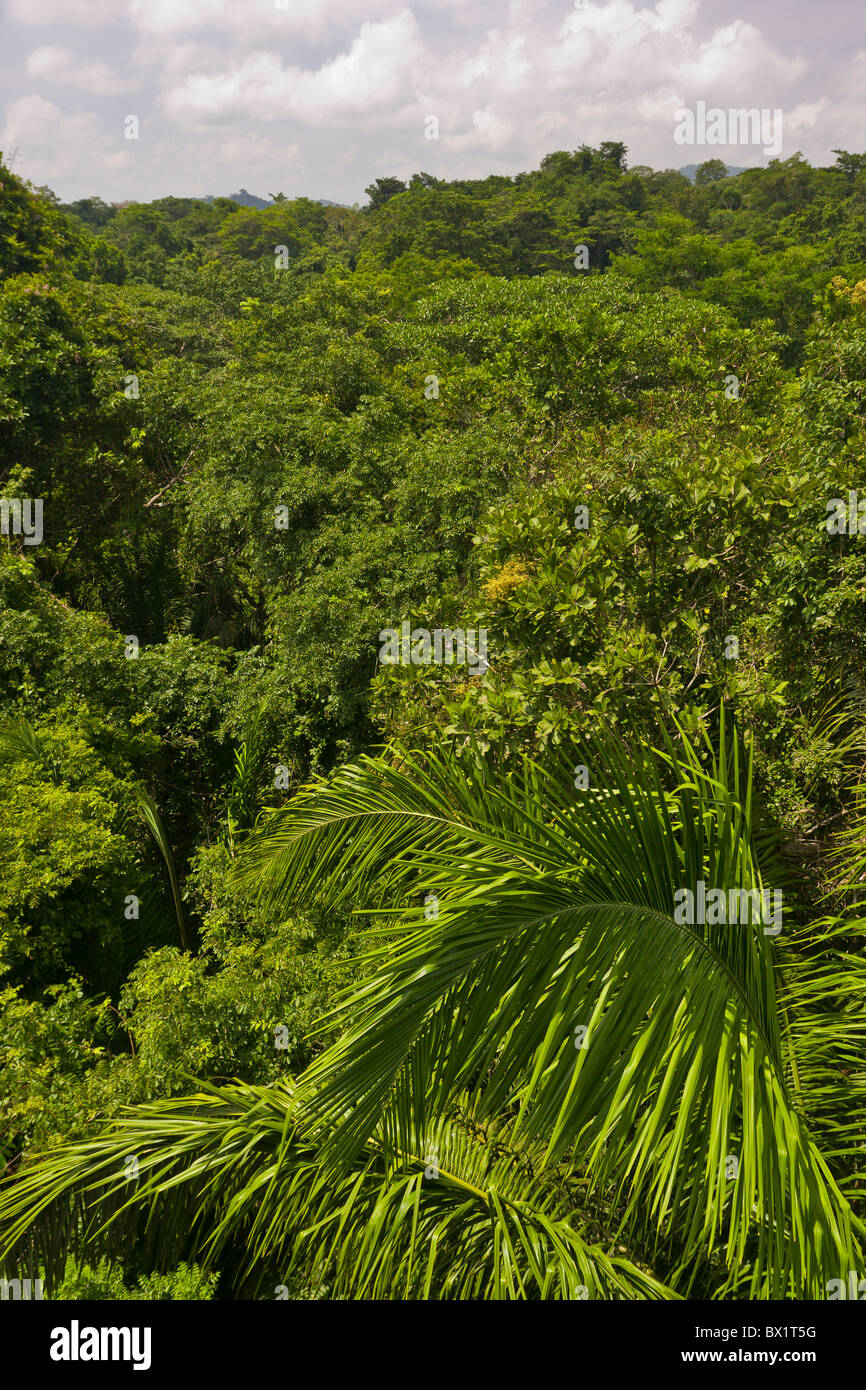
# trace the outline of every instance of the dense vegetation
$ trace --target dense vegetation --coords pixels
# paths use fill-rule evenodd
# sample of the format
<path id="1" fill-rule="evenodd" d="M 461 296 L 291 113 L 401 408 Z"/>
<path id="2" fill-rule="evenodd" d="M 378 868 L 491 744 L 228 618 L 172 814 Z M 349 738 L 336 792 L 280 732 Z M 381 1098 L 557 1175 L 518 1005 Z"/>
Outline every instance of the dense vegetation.
<path id="1" fill-rule="evenodd" d="M 716 160 L 685 176 L 628 166 L 623 145 L 550 154 L 537 172 L 469 181 L 376 179 L 363 210 L 279 197 L 265 209 L 176 198 L 112 207 L 93 197 L 65 206 L 0 165 L 0 494 L 43 501 L 43 539 L 0 538 L 0 1157 L 6 1169 L 0 1216 L 7 1275 L 37 1276 L 59 1297 L 827 1297 L 828 1282 L 864 1268 L 866 749 L 866 545 L 857 522 L 866 437 L 866 156 L 840 151 L 829 169 L 794 158 L 730 177 Z M 783 893 L 783 929 L 677 921 L 677 890 L 695 884 Z M 486 630 L 488 665 L 380 662 L 380 632 L 412 627 Z M 855 522 L 828 527 L 836 498 Z"/>

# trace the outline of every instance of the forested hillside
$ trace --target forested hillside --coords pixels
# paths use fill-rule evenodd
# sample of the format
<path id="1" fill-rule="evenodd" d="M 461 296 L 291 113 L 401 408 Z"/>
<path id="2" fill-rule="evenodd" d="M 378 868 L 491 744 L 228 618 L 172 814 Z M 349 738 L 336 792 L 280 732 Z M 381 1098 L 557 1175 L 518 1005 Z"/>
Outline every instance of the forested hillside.
<path id="1" fill-rule="evenodd" d="M 628 165 L 623 144 L 550 154 L 535 172 L 470 181 L 377 178 L 362 209 L 278 196 L 266 209 L 182 197 L 115 206 L 93 197 L 66 206 L 0 164 L 0 570 L 0 1162 L 0 1240 L 10 1277 L 43 1277 L 52 1297 L 415 1298 L 826 1298 L 830 1281 L 864 1269 L 866 726 L 866 153 L 815 169 L 798 156 L 731 176 L 713 159 L 694 176 Z M 683 893 L 751 893 L 782 908 L 745 921 L 679 912 Z"/>

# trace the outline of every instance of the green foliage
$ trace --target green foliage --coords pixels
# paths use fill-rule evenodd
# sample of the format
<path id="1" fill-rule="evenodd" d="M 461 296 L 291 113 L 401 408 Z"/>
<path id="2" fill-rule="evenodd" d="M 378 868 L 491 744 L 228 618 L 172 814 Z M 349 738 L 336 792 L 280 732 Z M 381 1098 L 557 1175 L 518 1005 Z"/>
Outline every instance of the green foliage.
<path id="1" fill-rule="evenodd" d="M 118 984 L 123 962 L 124 906 L 127 896 L 148 897 L 147 882 L 137 861 L 135 845 L 123 831 L 129 791 L 125 783 L 104 766 L 81 732 L 70 722 L 21 733 L 21 725 L 11 727 L 0 740 L 8 790 L 0 809 L 0 964 L 33 990 L 62 979 L 70 972 L 81 973 L 96 989 Z"/>
<path id="2" fill-rule="evenodd" d="M 602 739 L 580 752 L 599 784 L 575 801 L 570 758 L 545 770 L 527 761 L 506 777 L 446 756 L 413 757 L 403 750 L 344 769 L 267 822 L 249 846 L 240 873 L 270 901 L 354 901 L 384 917 L 371 974 L 341 1002 L 344 1030 L 299 1077 L 268 1088 L 212 1088 L 185 1101 L 141 1107 L 91 1143 L 68 1146 L 27 1168 L 0 1204 L 6 1249 L 30 1238 L 52 1282 L 70 1242 L 77 1258 L 110 1257 L 158 1210 L 146 1258 L 157 1263 L 216 1257 L 233 1242 L 248 1249 L 234 1286 L 274 1278 L 354 1296 L 525 1298 L 727 1296 L 821 1298 L 830 1270 L 857 1266 L 866 1229 L 843 1189 L 855 1179 L 865 1092 L 839 1079 L 839 1062 L 862 1046 L 862 959 L 841 972 L 830 932 L 826 959 L 805 971 L 775 952 L 762 924 L 684 924 L 671 910 L 682 882 L 763 893 L 765 883 L 753 825 L 752 776 L 721 722 L 718 749 L 680 742 L 661 757 Z M 846 1019 L 815 1053 L 808 1043 L 828 1005 Z M 142 1180 L 132 1193 L 118 1174 L 134 1154 Z M 69 1220 L 86 1191 L 84 1227 Z M 432 920 L 420 904 L 425 893 L 438 903 Z"/>
<path id="3" fill-rule="evenodd" d="M 862 1257 L 863 856 L 866 564 L 862 533 L 828 531 L 828 512 L 862 493 L 866 364 L 866 156 L 838 150 L 835 166 L 814 169 L 799 155 L 734 175 L 711 159 L 694 176 L 628 165 L 623 144 L 551 152 L 536 171 L 471 180 L 377 177 L 363 209 L 277 195 L 264 210 L 186 197 L 111 206 L 94 196 L 65 206 L 0 165 L 0 496 L 42 501 L 44 537 L 0 536 L 0 1140 L 9 1183 L 0 1205 L 4 1241 L 41 1241 L 53 1286 L 78 1299 L 212 1296 L 325 1298 L 822 1297 L 823 1282 Z M 700 868 L 725 886 L 779 881 L 790 896 L 783 936 L 680 931 L 669 902 L 677 881 Z M 379 664 L 381 632 L 402 625 L 486 630 L 489 666 Z M 569 1030 L 581 1014 L 600 1025 L 599 1046 L 576 1061 Z M 731 749 L 726 709 L 750 743 L 749 777 Z M 718 1173 L 730 1152 L 743 1159 L 733 1186 Z M 648 751 L 679 728 L 678 754 Z"/>
<path id="4" fill-rule="evenodd" d="M 47 189 L 36 189 L 16 177 L 2 162 L 0 152 L 0 271 L 4 276 L 30 272 L 70 274 L 80 280 L 121 284 L 126 276 L 122 254 L 89 231 L 99 225 L 104 206 L 99 199 L 84 201 L 92 205 L 86 217 L 75 216 L 76 206 L 64 209 Z"/>
<path id="5" fill-rule="evenodd" d="M 62 1137 L 83 1132 L 87 1128 L 86 1110 L 82 1103 L 82 1086 L 91 1070 L 106 1057 L 116 1029 L 108 1002 L 86 997 L 82 980 L 71 980 L 67 984 L 47 986 L 39 1002 L 25 999 L 21 986 L 0 989 L 0 1062 L 0 1128 L 3 1162 L 10 1162 L 21 1148 L 43 1149 Z"/>
<path id="6" fill-rule="evenodd" d="M 208 1301 L 214 1297 L 217 1275 L 204 1273 L 198 1266 L 182 1263 L 173 1271 L 144 1275 L 131 1285 L 126 1282 L 122 1265 L 101 1260 L 95 1267 L 86 1264 L 78 1268 L 70 1259 L 65 1275 L 54 1296 L 58 1300 L 132 1301 L 155 1300 Z"/>

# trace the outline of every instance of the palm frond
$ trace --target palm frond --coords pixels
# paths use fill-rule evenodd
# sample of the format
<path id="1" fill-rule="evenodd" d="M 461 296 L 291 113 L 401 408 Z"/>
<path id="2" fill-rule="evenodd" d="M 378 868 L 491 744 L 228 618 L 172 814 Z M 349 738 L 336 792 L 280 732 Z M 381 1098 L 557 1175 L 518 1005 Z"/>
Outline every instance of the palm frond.
<path id="1" fill-rule="evenodd" d="M 139 784 L 133 784 L 133 792 L 142 817 L 159 849 L 168 871 L 177 926 L 182 949 L 186 951 L 188 946 L 178 878 L 173 855 L 163 823 L 155 803 L 147 790 Z"/>
<path id="2" fill-rule="evenodd" d="M 546 1144 L 547 1162 L 579 1161 L 595 1191 L 615 1187 L 628 1219 L 649 1210 L 659 1232 L 676 1229 L 690 1257 L 722 1238 L 732 1288 L 751 1257 L 751 1296 L 816 1296 L 826 1283 L 825 1261 L 854 1258 L 851 1210 L 811 1137 L 789 1080 L 779 1026 L 772 941 L 761 926 L 677 922 L 674 895 L 683 886 L 764 892 L 749 834 L 751 778 L 723 727 L 711 766 L 688 743 L 677 757 L 630 756 L 614 741 L 574 758 L 594 769 L 593 791 L 573 794 L 568 765 L 543 770 L 531 764 L 498 782 L 436 753 L 364 761 L 302 796 L 259 833 L 246 869 L 260 876 L 265 892 L 299 902 L 319 894 L 390 900 L 394 937 L 379 953 L 379 969 L 344 1001 L 345 1033 L 299 1078 L 299 1098 L 323 1133 L 322 1162 L 343 1173 L 380 1124 L 386 1144 L 396 1135 L 420 1138 L 463 1090 L 473 1089 L 482 1119 L 515 1110 L 520 1134 Z M 438 900 L 438 920 L 420 922 L 422 896 Z M 588 1046 L 575 1050 L 575 1029 L 583 1029 Z"/>
<path id="3" fill-rule="evenodd" d="M 4 720 L 0 726 L 0 756 L 11 760 L 28 761 L 42 767 L 54 782 L 59 782 L 57 765 L 48 752 L 34 725 L 24 718 Z"/>
<path id="4" fill-rule="evenodd" d="M 509 1142 L 508 1125 L 482 1127 L 466 1114 L 441 1121 L 428 1133 L 418 1155 L 407 1148 L 387 1153 L 376 1135 L 359 1155 L 358 1165 L 335 1186 L 323 1181 L 314 1136 L 306 1132 L 291 1086 L 267 1088 L 237 1085 L 140 1107 L 98 1139 L 46 1154 L 0 1197 L 4 1261 L 9 1268 L 26 1251 L 30 1263 L 44 1269 L 50 1289 L 61 1279 L 68 1254 L 84 1259 L 119 1257 L 133 1238 L 144 1268 L 162 1268 L 192 1257 L 208 1268 L 228 1246 L 247 1253 L 235 1269 L 235 1284 L 260 1291 L 277 1281 L 309 1294 L 324 1286 L 331 1297 L 404 1298 L 671 1298 L 677 1296 L 651 1273 L 623 1254 L 613 1235 L 600 1232 L 593 1217 L 577 1212 L 567 1173 L 533 1172 L 532 1153 Z"/>

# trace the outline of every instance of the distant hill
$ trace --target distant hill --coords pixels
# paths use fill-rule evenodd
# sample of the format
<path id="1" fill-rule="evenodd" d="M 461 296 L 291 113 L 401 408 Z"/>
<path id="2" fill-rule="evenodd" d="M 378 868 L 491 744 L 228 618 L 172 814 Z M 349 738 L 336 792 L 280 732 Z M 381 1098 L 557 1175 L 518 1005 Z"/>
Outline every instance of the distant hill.
<path id="1" fill-rule="evenodd" d="M 271 205 L 270 200 L 260 198 L 254 195 L 250 194 L 247 190 L 242 188 L 236 193 L 228 195 L 218 195 L 225 196 L 242 206 L 251 207 L 262 209 Z M 208 195 L 200 200 L 210 203 L 215 201 L 217 195 Z"/>
<path id="2" fill-rule="evenodd" d="M 681 166 L 678 171 L 685 176 L 692 182 L 694 182 L 696 172 L 700 165 L 693 163 L 685 166 Z M 732 177 L 746 171 L 744 167 L 726 165 L 727 175 Z"/>
<path id="3" fill-rule="evenodd" d="M 242 188 L 237 193 L 218 196 L 225 196 L 242 206 L 263 209 L 274 205 L 272 200 L 260 198 L 252 194 L 247 190 Z M 345 206 L 333 200 L 319 199 L 312 199 L 324 206 Z M 217 195 L 208 195 L 200 200 L 210 203 L 214 202 Z"/>

